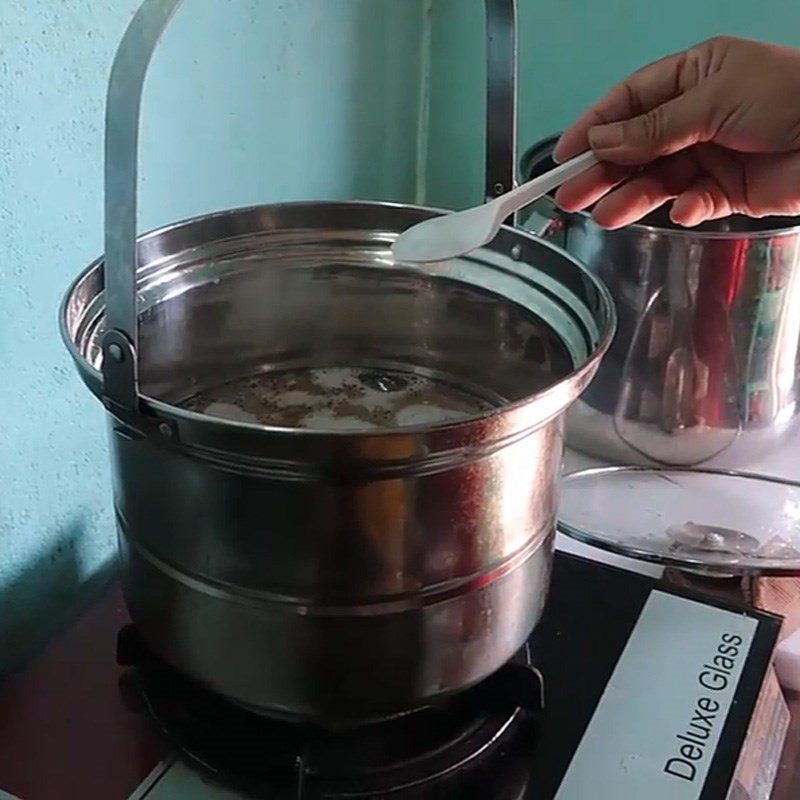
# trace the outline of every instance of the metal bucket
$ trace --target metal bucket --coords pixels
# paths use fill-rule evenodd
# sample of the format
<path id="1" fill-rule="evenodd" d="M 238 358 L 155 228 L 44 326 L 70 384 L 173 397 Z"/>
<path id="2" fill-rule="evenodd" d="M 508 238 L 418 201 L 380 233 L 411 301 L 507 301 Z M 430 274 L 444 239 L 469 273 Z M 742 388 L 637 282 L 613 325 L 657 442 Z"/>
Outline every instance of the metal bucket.
<path id="1" fill-rule="evenodd" d="M 105 258 L 88 267 L 68 291 L 61 310 L 62 334 L 85 382 L 107 408 L 125 597 L 132 617 L 151 648 L 177 669 L 218 693 L 265 713 L 338 725 L 403 712 L 481 681 L 508 660 L 527 639 L 541 612 L 549 580 L 564 411 L 591 379 L 614 330 L 613 306 L 606 289 L 563 251 L 506 227 L 490 248 L 458 261 L 420 268 L 393 263 L 389 247 L 400 231 L 439 212 L 415 207 L 372 203 L 297 203 L 228 211 L 173 225 L 134 240 L 136 193 L 135 134 L 142 80 L 152 49 L 178 0 L 148 0 L 139 11 L 117 55 L 108 99 Z M 198 397 L 235 397 L 249 389 L 270 395 L 260 416 L 231 419 L 198 405 Z M 513 2 L 489 0 L 490 29 L 513 45 Z M 490 147 L 488 182 L 494 186 L 508 167 L 503 150 Z M 501 115 L 490 91 L 490 115 L 513 130 L 514 114 Z M 388 401 L 389 417 L 374 414 L 367 396 Z M 289 413 L 298 425 L 275 424 Z M 302 401 L 286 404 L 303 387 Z"/>
<path id="2" fill-rule="evenodd" d="M 567 416 L 567 443 L 592 456 L 626 464 L 651 465 L 742 467 L 762 458 L 796 435 L 800 418 L 800 226 L 797 218 L 746 219 L 738 216 L 686 230 L 672 224 L 663 208 L 639 223 L 612 232 L 598 227 L 586 213 L 569 214 L 557 209 L 550 197 L 534 205 L 525 226 L 566 249 L 610 287 L 619 321 L 616 337 L 593 383 Z M 522 171 L 526 179 L 549 168 L 556 136 L 535 146 L 524 156 Z"/>

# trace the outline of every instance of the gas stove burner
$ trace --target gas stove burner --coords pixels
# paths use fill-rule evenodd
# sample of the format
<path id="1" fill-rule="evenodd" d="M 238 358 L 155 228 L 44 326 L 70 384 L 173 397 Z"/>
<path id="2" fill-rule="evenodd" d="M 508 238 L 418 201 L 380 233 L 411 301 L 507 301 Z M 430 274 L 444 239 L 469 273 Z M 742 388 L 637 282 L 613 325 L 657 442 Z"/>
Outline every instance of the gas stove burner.
<path id="1" fill-rule="evenodd" d="M 374 798 L 485 797 L 492 786 L 492 797 L 518 798 L 528 781 L 524 752 L 530 752 L 536 713 L 543 708 L 543 686 L 539 672 L 530 666 L 527 651 L 481 684 L 439 706 L 426 708 L 381 722 L 335 731 L 295 724 L 252 713 L 191 682 L 150 653 L 134 626 L 126 626 L 119 633 L 117 659 L 120 664 L 136 668 L 126 675 L 147 709 L 171 744 L 226 785 L 256 797 L 311 798 Z M 497 793 L 504 779 L 508 782 L 508 792 Z"/>

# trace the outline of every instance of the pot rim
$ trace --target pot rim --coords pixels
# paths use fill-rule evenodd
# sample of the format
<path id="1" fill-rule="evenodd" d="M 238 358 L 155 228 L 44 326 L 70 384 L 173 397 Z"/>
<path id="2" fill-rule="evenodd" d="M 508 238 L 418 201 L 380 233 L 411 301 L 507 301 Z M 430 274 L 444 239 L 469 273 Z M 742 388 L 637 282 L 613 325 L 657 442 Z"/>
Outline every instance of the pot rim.
<path id="1" fill-rule="evenodd" d="M 791 225 L 754 231 L 702 231 L 695 228 L 669 228 L 638 222 L 615 229 L 601 228 L 609 234 L 632 232 L 667 238 L 717 240 L 751 240 L 771 239 L 798 234 L 800 230 L 800 215 L 798 215 L 796 223 Z M 586 211 L 568 212 L 559 208 L 559 213 L 565 215 L 576 216 L 600 228 L 594 220 L 591 214 Z M 749 217 L 747 219 L 766 219 L 776 215 L 769 215 L 761 218 Z M 548 197 L 557 208 L 555 201 Z"/>
<path id="2" fill-rule="evenodd" d="M 585 361 L 541 391 L 516 401 L 453 421 L 382 429 L 366 429 L 350 430 L 289 428 L 218 418 L 187 410 L 141 393 L 142 409 L 160 419 L 181 421 L 208 431 L 226 431 L 257 436 L 290 436 L 295 439 L 299 436 L 306 440 L 323 439 L 334 441 L 363 441 L 405 436 L 447 434 L 490 422 L 497 418 L 522 412 L 536 402 L 557 394 L 568 384 L 588 382 L 616 333 L 616 312 L 613 298 L 603 281 L 593 274 L 578 260 L 561 248 L 527 231 L 504 224 L 502 231 L 545 248 L 570 262 L 593 287 L 598 294 L 606 318 L 598 321 L 599 339 L 591 348 Z M 169 223 L 136 236 L 137 243 L 156 238 L 175 229 L 205 220 L 266 209 L 346 207 L 354 209 L 366 207 L 417 212 L 433 215 L 453 213 L 445 209 L 388 201 L 328 201 L 303 200 L 262 204 L 220 210 Z M 102 255 L 82 270 L 69 284 L 59 305 L 59 329 L 62 340 L 85 382 L 95 396 L 103 400 L 102 372 L 89 363 L 69 333 L 67 322 L 68 306 L 78 286 L 95 270 L 103 267 Z M 526 425 L 525 430 L 544 424 L 562 412 L 564 404 L 558 410 L 538 418 L 534 426 Z"/>

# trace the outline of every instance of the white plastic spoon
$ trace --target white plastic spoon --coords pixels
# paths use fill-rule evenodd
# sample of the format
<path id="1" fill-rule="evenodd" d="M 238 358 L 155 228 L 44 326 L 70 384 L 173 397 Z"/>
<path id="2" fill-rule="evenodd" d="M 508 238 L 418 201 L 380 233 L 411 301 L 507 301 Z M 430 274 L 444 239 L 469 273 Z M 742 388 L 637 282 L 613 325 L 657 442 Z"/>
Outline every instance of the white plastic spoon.
<path id="1" fill-rule="evenodd" d="M 598 162 L 592 151 L 587 151 L 507 193 L 481 206 L 431 219 L 409 228 L 398 237 L 391 249 L 396 261 L 420 263 L 443 261 L 464 255 L 485 245 L 493 240 L 508 217 L 559 186 L 564 182 L 580 174 Z"/>

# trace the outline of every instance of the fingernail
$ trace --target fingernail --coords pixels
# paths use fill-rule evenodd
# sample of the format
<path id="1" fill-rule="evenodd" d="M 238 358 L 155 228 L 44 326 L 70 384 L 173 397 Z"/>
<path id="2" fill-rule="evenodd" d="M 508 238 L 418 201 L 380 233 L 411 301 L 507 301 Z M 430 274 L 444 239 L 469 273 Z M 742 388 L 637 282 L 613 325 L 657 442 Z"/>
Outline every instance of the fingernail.
<path id="1" fill-rule="evenodd" d="M 607 125 L 596 126 L 590 129 L 588 135 L 590 145 L 593 150 L 603 150 L 612 149 L 620 146 L 623 142 L 623 127 L 619 124 L 611 124 Z"/>
<path id="2" fill-rule="evenodd" d="M 672 223 L 685 228 L 694 228 L 706 221 L 705 215 L 701 212 L 677 214 L 673 211 L 671 211 L 669 216 Z"/>

